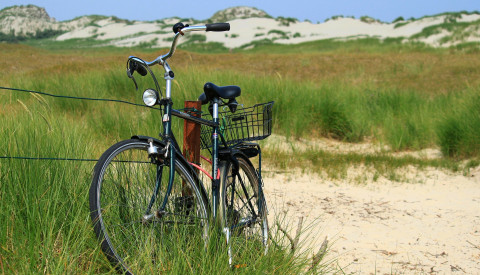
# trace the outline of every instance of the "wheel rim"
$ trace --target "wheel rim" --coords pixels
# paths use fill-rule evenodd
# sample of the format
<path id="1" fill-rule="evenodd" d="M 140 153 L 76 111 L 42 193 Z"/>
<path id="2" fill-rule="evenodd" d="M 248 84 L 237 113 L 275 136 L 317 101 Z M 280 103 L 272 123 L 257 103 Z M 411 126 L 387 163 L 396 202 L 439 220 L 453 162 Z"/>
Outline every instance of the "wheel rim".
<path id="1" fill-rule="evenodd" d="M 188 180 L 183 167 L 177 164 L 173 188 L 164 212 L 147 221 L 143 218 L 153 193 L 158 166 L 151 163 L 146 151 L 147 145 L 143 143 L 136 144 L 122 147 L 115 151 L 103 166 L 97 187 L 98 217 L 104 237 L 104 243 L 102 247 L 109 257 L 120 263 L 127 272 L 163 269 L 163 257 L 168 253 L 162 250 L 162 247 L 175 246 L 179 239 L 200 236 L 205 238 L 207 228 L 206 211 L 205 207 L 198 199 L 200 195 L 197 190 L 189 188 Z M 158 209 L 162 203 L 167 183 L 169 167 L 164 166 L 159 193 L 153 205 L 152 210 Z"/>

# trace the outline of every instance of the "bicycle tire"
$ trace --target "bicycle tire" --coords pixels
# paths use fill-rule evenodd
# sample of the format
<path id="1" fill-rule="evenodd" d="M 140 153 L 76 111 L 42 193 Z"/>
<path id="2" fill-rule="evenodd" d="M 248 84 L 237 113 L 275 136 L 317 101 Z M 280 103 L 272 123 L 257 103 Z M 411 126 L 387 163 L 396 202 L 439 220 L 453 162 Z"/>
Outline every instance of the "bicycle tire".
<path id="1" fill-rule="evenodd" d="M 94 224 L 94 231 L 101 244 L 101 249 L 111 263 L 122 273 L 131 274 L 165 270 L 162 257 L 168 254 L 167 250 L 176 245 L 183 238 L 193 238 L 197 236 L 204 241 L 207 237 L 208 229 L 208 214 L 207 205 L 194 179 L 183 164 L 177 158 L 175 164 L 175 178 L 171 193 L 167 201 L 165 211 L 161 216 L 157 214 L 152 220 L 146 223 L 144 215 L 155 189 L 156 177 L 160 178 L 162 183 L 152 209 L 154 211 L 159 208 L 164 199 L 164 190 L 168 184 L 168 180 L 170 168 L 167 164 L 153 164 L 149 158 L 147 151 L 149 144 L 142 140 L 131 139 L 119 142 L 111 147 L 101 156 L 94 169 L 94 174 L 89 194 L 91 217 Z M 163 145 L 155 144 L 160 150 Z"/>
<path id="2" fill-rule="evenodd" d="M 268 233 L 267 206 L 263 193 L 259 195 L 259 178 L 255 169 L 247 157 L 242 154 L 235 155 L 239 165 L 239 172 L 234 176 L 233 166 L 233 162 L 224 162 L 221 168 L 220 195 L 220 216 L 224 230 L 228 228 L 229 232 L 229 252 L 230 264 L 243 264 L 236 261 L 241 258 L 240 254 L 250 250 L 249 253 L 253 250 L 257 250 L 266 254 L 268 249 Z M 251 221 L 249 225 L 243 224 L 247 221 Z"/>

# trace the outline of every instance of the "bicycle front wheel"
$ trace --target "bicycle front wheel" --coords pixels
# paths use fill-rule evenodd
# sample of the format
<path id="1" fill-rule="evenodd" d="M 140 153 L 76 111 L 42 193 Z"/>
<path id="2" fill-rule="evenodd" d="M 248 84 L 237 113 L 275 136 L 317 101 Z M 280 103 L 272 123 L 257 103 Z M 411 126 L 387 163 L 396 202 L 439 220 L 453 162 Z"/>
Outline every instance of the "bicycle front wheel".
<path id="1" fill-rule="evenodd" d="M 243 264 L 237 262 L 242 253 L 251 253 L 256 251 L 266 253 L 268 248 L 268 228 L 266 204 L 262 190 L 259 186 L 259 179 L 255 170 L 248 158 L 242 155 L 236 155 L 238 162 L 238 173 L 233 162 L 226 163 L 222 168 L 221 174 L 222 174 L 220 186 L 220 213 L 224 228 L 229 236 L 229 244 L 230 264 Z"/>
<path id="2" fill-rule="evenodd" d="M 94 174 L 89 194 L 91 215 L 95 232 L 101 243 L 101 247 L 104 253 L 113 265 L 123 273 L 142 273 L 168 270 L 168 259 L 175 249 L 183 249 L 185 245 L 200 245 L 203 249 L 204 241 L 207 236 L 208 225 L 207 208 L 206 203 L 192 176 L 180 161 L 175 161 L 175 170 L 174 181 L 168 199 L 165 200 L 170 172 L 169 160 L 161 161 L 151 161 L 147 151 L 149 144 L 145 141 L 132 139 L 120 142 L 108 149 L 99 160 L 94 169 Z M 160 150 L 162 145 L 155 144 Z M 193 241 L 197 240 L 198 244 Z"/>

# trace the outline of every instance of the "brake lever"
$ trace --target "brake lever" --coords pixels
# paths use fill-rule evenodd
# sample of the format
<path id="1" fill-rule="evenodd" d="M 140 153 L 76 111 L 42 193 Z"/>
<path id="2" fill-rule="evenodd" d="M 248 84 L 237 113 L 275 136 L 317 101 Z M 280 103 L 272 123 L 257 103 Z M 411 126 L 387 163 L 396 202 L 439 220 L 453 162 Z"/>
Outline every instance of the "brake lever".
<path id="1" fill-rule="evenodd" d="M 138 85 L 131 71 L 133 71 L 129 68 L 127 68 L 127 76 L 131 79 L 132 79 L 135 85 L 136 90 L 138 91 Z"/>
<path id="2" fill-rule="evenodd" d="M 131 65 L 131 61 L 130 59 L 127 63 L 127 68 L 126 70 L 128 78 L 132 79 L 135 85 L 136 90 L 138 91 L 138 85 L 133 75 L 133 74 L 135 70 L 135 69 L 130 66 Z"/>
<path id="3" fill-rule="evenodd" d="M 147 73 L 147 69 L 143 66 L 146 66 L 140 62 L 133 59 L 130 59 L 129 64 L 130 72 L 133 76 L 133 74 L 136 70 L 141 76 L 146 76 L 148 72 Z"/>

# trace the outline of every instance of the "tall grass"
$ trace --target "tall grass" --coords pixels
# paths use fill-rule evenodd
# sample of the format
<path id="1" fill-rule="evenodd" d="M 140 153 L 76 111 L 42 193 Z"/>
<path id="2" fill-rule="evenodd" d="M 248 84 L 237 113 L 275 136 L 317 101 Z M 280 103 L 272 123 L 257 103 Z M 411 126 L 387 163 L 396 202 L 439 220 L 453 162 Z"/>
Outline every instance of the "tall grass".
<path id="1" fill-rule="evenodd" d="M 239 102 L 249 105 L 260 102 L 275 100 L 274 111 L 275 131 L 294 138 L 324 136 L 350 142 L 362 141 L 366 137 L 373 138 L 395 150 L 414 150 L 435 146 L 441 147 L 446 155 L 452 155 L 446 147 L 447 141 L 454 139 L 438 133 L 443 121 L 461 120 L 460 116 L 476 106 L 463 104 L 480 93 L 472 64 L 480 61 L 470 54 L 455 53 L 450 55 L 444 52 L 434 55 L 430 64 L 426 61 L 425 56 L 431 56 L 428 52 L 423 55 L 413 51 L 412 57 L 420 56 L 421 62 L 412 62 L 410 57 L 400 57 L 405 63 L 393 63 L 385 70 L 390 73 L 366 72 L 368 63 L 343 73 L 344 80 L 340 80 L 341 74 L 321 82 L 310 79 L 299 81 L 290 77 L 284 66 L 272 74 L 251 76 L 243 71 L 243 60 L 248 64 L 251 54 L 228 57 L 239 64 L 238 70 L 233 70 L 228 63 L 217 63 L 222 71 L 208 67 L 212 56 L 180 52 L 178 59 L 172 60 L 172 64 L 180 63 L 173 86 L 175 107 L 181 108 L 184 100 L 196 99 L 202 92 L 203 83 L 210 81 L 222 85 L 236 84 L 241 86 L 242 92 Z M 102 59 L 92 54 L 79 63 L 62 62 L 40 70 L 49 73 L 47 79 L 37 74 L 37 70 L 28 72 L 26 77 L 9 72 L 11 77 L 3 79 L 11 86 L 64 94 L 106 98 L 118 98 L 141 103 L 141 91 L 135 92 L 133 84 L 125 75 L 123 67 L 125 62 L 115 61 L 116 56 L 103 55 L 104 62 L 97 67 L 89 65 L 92 60 Z M 70 100 L 59 99 L 50 105 L 54 111 L 77 117 L 79 122 L 93 126 L 105 136 L 119 140 L 141 132 L 156 136 L 159 128 L 153 112 L 133 107 L 116 106 L 104 108 L 102 103 L 88 102 L 74 102 Z M 433 92 L 406 82 L 418 82 L 415 77 L 407 81 L 406 77 L 435 72 L 433 66 L 440 61 L 436 58 L 452 59 L 451 67 L 444 67 L 450 73 L 441 80 L 431 75 L 429 82 L 452 87 L 451 91 Z M 385 87 L 386 83 L 377 84 L 370 74 L 375 78 L 381 77 L 385 79 L 400 77 L 403 81 L 402 86 L 392 81 L 390 87 Z M 275 67 L 279 65 L 276 55 L 260 55 Z M 476 146 L 475 137 L 472 133 L 474 127 L 463 127 L 470 137 L 472 146 Z M 470 74 L 453 82 L 452 75 L 466 72 Z M 141 87 L 153 87 L 147 79 L 136 76 L 139 83 L 148 82 Z M 325 65 L 314 67 L 308 62 L 307 67 L 322 71 Z M 378 67 L 388 66 L 382 61 L 384 57 L 380 56 Z M 34 100 L 26 95 L 20 95 L 19 100 Z M 477 156 L 476 149 L 470 153 L 459 156 Z M 340 69 L 346 68 L 345 60 L 341 59 Z M 302 54 L 296 65 L 304 62 Z M 369 54 L 361 58 L 378 58 Z M 286 67 L 295 70 L 295 64 Z M 314 54 L 315 58 L 327 56 Z M 202 60 L 199 65 L 195 65 L 196 60 Z M 330 64 L 328 68 L 339 70 Z M 360 56 L 350 56 L 358 60 Z M 466 58 L 473 59 L 468 64 Z M 460 115 L 458 110 L 466 110 Z M 176 119 L 177 126 L 182 122 Z M 147 52 L 146 59 L 152 54 Z M 60 54 L 60 60 L 66 58 Z"/>
<path id="2" fill-rule="evenodd" d="M 274 100 L 274 132 L 293 138 L 324 136 L 350 142 L 358 142 L 367 137 L 399 151 L 437 146 L 449 157 L 479 157 L 480 103 L 478 73 L 480 58 L 471 54 L 428 51 L 387 51 L 382 54 L 345 50 L 340 53 L 315 53 L 282 55 L 261 53 L 206 55 L 179 51 L 171 64 L 176 74 L 173 89 L 175 108 L 182 108 L 183 101 L 197 98 L 202 92 L 203 83 L 209 81 L 222 85 L 241 85 L 242 93 L 238 101 L 246 105 Z M 0 164 L 0 267 L 2 273 L 110 273 L 115 272 L 100 251 L 91 227 L 87 197 L 93 163 L 52 161 L 2 160 Z M 159 131 L 159 111 L 113 103 L 68 100 L 0 91 L 0 155 L 98 158 L 111 144 L 138 134 L 156 137 Z M 136 49 L 132 52 L 120 49 L 110 52 L 103 50 L 80 52 L 38 50 L 22 46 L 0 45 L 0 86 L 8 86 L 74 96 L 121 99 L 141 103 L 141 91 L 135 91 L 133 84 L 125 75 L 125 57 L 134 54 L 152 60 L 156 53 Z M 167 266 L 165 272 L 208 273 L 224 273 L 230 270 L 222 244 L 216 244 L 205 254 L 192 247 L 180 253 Z M 237 273 L 300 273 L 309 265 L 306 257 L 293 257 L 281 245 Z M 385 156 L 365 157 L 352 154 L 338 157 L 320 152 L 308 152 L 295 160 L 316 163 L 334 160 L 349 163 L 372 163 L 379 168 L 385 162 L 418 164 L 412 159 L 393 160 Z M 266 151 L 266 157 L 285 159 L 280 153 Z M 182 120 L 174 119 L 174 130 L 181 129 Z M 137 77 L 144 87 L 153 85 Z M 432 165 L 451 166 L 449 161 Z M 244 258 L 251 262 L 251 255 Z"/>
<path id="3" fill-rule="evenodd" d="M 94 235 L 89 215 L 88 193 L 94 162 L 7 160 L 1 159 L 0 164 L 0 198 L 2 202 L 0 209 L 0 267 L 1 273 L 24 273 L 83 274 L 116 273 L 102 253 Z M 6 95 L 2 92 L 0 105 L 2 109 L 0 135 L 1 140 L 0 155 L 46 157 L 98 158 L 101 153 L 118 139 L 125 139 L 136 133 L 157 136 L 159 111 L 131 107 L 119 108 L 118 104 L 74 101 L 64 104 L 63 100 L 27 94 Z M 228 252 L 222 235 L 213 230 L 206 250 L 203 242 L 188 242 L 188 246 L 180 239 L 172 240 L 165 251 L 163 261 L 156 272 L 171 274 L 185 273 L 204 274 L 224 274 L 232 270 L 228 263 Z M 276 240 L 267 255 L 247 247 L 241 251 L 240 268 L 234 271 L 239 274 L 264 273 L 304 273 L 312 262 L 308 255 L 292 255 L 281 235 L 271 235 Z M 79 85 L 87 91 L 81 96 L 107 96 L 98 86 L 104 87 L 116 79 L 109 71 L 96 78 L 88 74 L 71 80 L 67 75 L 68 85 L 51 79 L 42 82 L 40 78 L 30 80 L 14 80 L 26 88 L 42 87 L 48 91 L 61 91 L 65 94 L 71 94 Z M 177 122 L 176 128 L 181 128 Z"/>
<path id="4" fill-rule="evenodd" d="M 3 204 L 0 210 L 1 223 L 0 248 L 2 260 L 2 273 L 80 273 L 84 272 L 93 273 L 106 270 L 98 265 L 106 261 L 99 254 L 91 233 L 88 217 L 87 189 L 90 177 L 91 163 L 52 161 L 4 160 L 0 161 L 0 172 L 2 179 L 0 183 L 0 196 Z M 64 118 L 49 114 L 39 102 L 31 103 L 27 102 L 24 109 L 12 116 L 2 116 L 2 127 L 0 131 L 2 141 L 1 155 L 32 156 L 62 156 L 87 157 L 89 147 L 94 143 L 86 131 L 82 131 L 81 127 Z"/>
<path id="5" fill-rule="evenodd" d="M 444 155 L 459 158 L 478 157 L 480 153 L 480 95 L 476 93 L 475 94 L 469 95 L 461 99 L 456 108 L 444 115 L 443 119 L 439 122 L 437 127 L 438 141 Z"/>
<path id="6" fill-rule="evenodd" d="M 444 147 L 437 136 L 437 125 L 453 110 L 461 109 L 474 110 L 473 106 L 464 107 L 462 102 L 467 101 L 479 93 L 478 89 L 468 89 L 462 92 L 443 93 L 434 96 L 413 91 L 373 88 L 368 85 L 361 87 L 357 87 L 336 83 L 332 83 L 319 86 L 312 83 L 301 83 L 276 77 L 251 77 L 229 73 L 214 72 L 206 76 L 196 71 L 188 71 L 183 73 L 196 73 L 196 78 L 207 79 L 224 84 L 242 83 L 242 95 L 238 100 L 248 105 L 258 102 L 265 102 L 271 100 L 275 100 L 274 110 L 275 132 L 294 138 L 323 136 L 350 142 L 362 141 L 366 137 L 373 137 L 379 142 L 389 146 L 393 150 L 415 150 L 431 147 Z M 197 85 L 187 79 L 184 83 L 186 90 Z"/>

